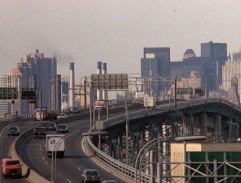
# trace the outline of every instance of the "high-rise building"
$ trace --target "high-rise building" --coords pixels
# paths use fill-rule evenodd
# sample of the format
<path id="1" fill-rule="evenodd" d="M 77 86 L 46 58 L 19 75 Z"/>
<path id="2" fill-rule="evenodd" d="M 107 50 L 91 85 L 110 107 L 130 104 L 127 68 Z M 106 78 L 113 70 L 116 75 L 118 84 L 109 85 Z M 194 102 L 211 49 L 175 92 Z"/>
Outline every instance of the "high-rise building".
<path id="1" fill-rule="evenodd" d="M 20 71 L 17 69 L 12 69 L 10 72 L 0 78 L 0 87 L 2 91 L 4 88 L 5 92 L 4 93 L 0 93 L 1 97 L 0 102 L 0 115 L 2 115 L 2 116 L 7 114 L 12 115 L 18 115 L 22 114 L 22 108 L 23 110 L 21 103 L 21 91 L 22 79 Z M 7 96 L 6 98 L 6 93 L 8 93 Z"/>
<path id="2" fill-rule="evenodd" d="M 144 56 L 141 60 L 141 76 L 147 78 L 149 77 L 147 86 L 147 90 L 146 90 L 149 95 L 159 95 L 159 94 L 162 89 L 160 81 L 158 81 L 158 78 L 163 77 L 170 77 L 170 48 L 166 47 L 151 47 L 149 48 L 144 48 Z"/>
<path id="3" fill-rule="evenodd" d="M 213 62 L 216 63 L 216 76 L 217 84 L 216 89 L 218 89 L 219 85 L 223 84 L 222 83 L 222 67 L 225 63 L 226 60 L 227 62 L 227 44 L 225 43 L 214 43 L 211 41 L 207 43 L 201 43 L 201 57 L 205 57 L 210 59 L 212 63 Z"/>
<path id="4" fill-rule="evenodd" d="M 32 106 L 32 108 L 37 107 L 47 107 L 48 112 L 49 111 L 56 111 L 57 109 L 60 105 L 56 103 L 58 96 L 59 92 L 55 93 L 59 87 L 59 86 L 56 87 L 55 83 L 61 83 L 61 81 L 55 82 L 60 79 L 58 78 L 57 77 L 57 62 L 55 57 L 51 58 L 46 57 L 45 58 L 44 53 L 40 53 L 38 49 L 33 53 L 31 53 L 23 57 L 22 58 L 20 63 L 18 63 L 18 68 L 20 71 L 22 75 L 22 87 L 26 89 L 30 88 L 34 88 L 38 91 L 37 92 L 40 97 L 36 104 L 35 105 L 37 106 Z M 55 84 L 55 87 L 51 86 Z"/>
<path id="5" fill-rule="evenodd" d="M 177 77 L 175 76 L 181 77 L 188 78 L 194 70 L 195 71 L 200 74 L 201 82 L 201 88 L 206 91 L 209 92 L 215 90 L 216 90 L 216 80 L 214 76 L 216 76 L 216 66 L 215 62 L 211 62 L 211 59 L 206 57 L 196 57 L 196 55 L 192 49 L 187 49 L 184 54 L 183 57 L 182 61 L 174 61 L 170 63 L 171 67 L 171 74 L 170 72 L 171 77 Z"/>
<path id="6" fill-rule="evenodd" d="M 233 54 L 234 56 L 235 54 L 235 61 L 230 60 L 226 61 L 222 68 L 222 82 L 221 89 L 222 89 L 228 92 L 232 90 L 234 91 L 238 91 L 235 94 L 235 95 L 240 97 L 238 101 L 241 101 L 241 80 L 241 58 L 237 58 L 239 57 L 237 56 L 241 54 L 241 51 Z M 233 96 L 230 97 L 233 98 Z"/>
<path id="7" fill-rule="evenodd" d="M 239 52 L 237 52 L 233 53 L 233 61 L 241 61 L 241 48 L 240 46 Z"/>

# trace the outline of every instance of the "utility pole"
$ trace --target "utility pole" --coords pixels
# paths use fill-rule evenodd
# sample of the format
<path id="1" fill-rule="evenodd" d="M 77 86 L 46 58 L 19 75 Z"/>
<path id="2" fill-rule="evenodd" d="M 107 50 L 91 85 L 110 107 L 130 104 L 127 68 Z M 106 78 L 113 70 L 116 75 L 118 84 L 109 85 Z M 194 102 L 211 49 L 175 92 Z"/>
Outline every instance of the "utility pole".
<path id="1" fill-rule="evenodd" d="M 176 102 L 177 98 L 177 75 L 174 80 L 174 102 L 175 110 L 177 107 L 177 100 Z"/>

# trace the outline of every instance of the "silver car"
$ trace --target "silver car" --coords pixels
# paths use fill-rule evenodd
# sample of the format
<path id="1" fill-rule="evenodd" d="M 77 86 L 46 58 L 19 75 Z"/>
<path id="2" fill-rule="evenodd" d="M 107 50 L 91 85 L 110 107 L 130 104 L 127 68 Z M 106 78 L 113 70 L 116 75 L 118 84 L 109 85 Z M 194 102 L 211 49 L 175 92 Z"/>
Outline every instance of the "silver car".
<path id="1" fill-rule="evenodd" d="M 56 132 L 59 133 L 68 133 L 68 128 L 67 124 L 58 124 L 56 128 Z"/>

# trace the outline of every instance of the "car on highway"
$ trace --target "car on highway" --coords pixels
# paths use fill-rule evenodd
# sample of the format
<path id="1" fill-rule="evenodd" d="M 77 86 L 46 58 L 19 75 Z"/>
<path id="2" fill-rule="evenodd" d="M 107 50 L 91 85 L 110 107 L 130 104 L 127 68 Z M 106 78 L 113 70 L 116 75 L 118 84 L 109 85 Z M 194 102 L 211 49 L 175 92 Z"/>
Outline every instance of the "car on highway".
<path id="1" fill-rule="evenodd" d="M 57 124 L 56 131 L 58 133 L 68 133 L 68 125 L 66 124 Z"/>
<path id="2" fill-rule="evenodd" d="M 70 109 L 70 113 L 73 114 L 81 113 L 81 109 L 79 107 L 75 107 Z"/>
<path id="3" fill-rule="evenodd" d="M 33 134 L 34 140 L 36 138 L 40 138 L 45 139 L 46 137 L 47 132 L 46 131 L 46 127 L 35 127 L 33 130 Z"/>
<path id="4" fill-rule="evenodd" d="M 4 178 L 11 177 L 16 177 L 21 178 L 22 176 L 22 166 L 20 162 L 21 161 L 17 159 L 5 158 L 3 159 L 2 160 L 2 175 Z"/>
<path id="5" fill-rule="evenodd" d="M 57 118 L 57 114 L 54 112 L 49 112 L 47 115 L 47 120 L 56 120 Z"/>
<path id="6" fill-rule="evenodd" d="M 45 126 L 47 131 L 53 131 L 54 130 L 55 132 L 56 128 L 56 123 L 52 122 L 48 122 L 48 124 L 47 122 Z"/>
<path id="7" fill-rule="evenodd" d="M 60 119 L 68 117 L 66 116 L 68 115 L 64 113 L 60 113 L 57 115 L 57 119 Z"/>
<path id="8" fill-rule="evenodd" d="M 100 175 L 97 169 L 84 169 L 81 175 L 81 183 L 100 183 Z"/>
<path id="9" fill-rule="evenodd" d="M 20 130 L 19 126 L 11 126 L 7 131 L 7 135 L 10 136 L 16 136 L 20 135 Z"/>
<path id="10" fill-rule="evenodd" d="M 119 183 L 115 180 L 103 180 L 102 183 Z"/>

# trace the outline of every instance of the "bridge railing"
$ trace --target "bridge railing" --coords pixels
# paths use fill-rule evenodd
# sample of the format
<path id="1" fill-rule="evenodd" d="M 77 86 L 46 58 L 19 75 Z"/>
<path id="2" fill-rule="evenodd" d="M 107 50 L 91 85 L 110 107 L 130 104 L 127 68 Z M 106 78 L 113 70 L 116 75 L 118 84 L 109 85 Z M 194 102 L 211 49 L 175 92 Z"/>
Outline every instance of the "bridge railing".
<path id="1" fill-rule="evenodd" d="M 138 170 L 136 175 L 136 169 L 121 162 L 109 156 L 105 153 L 103 152 L 94 145 L 93 144 L 90 139 L 90 137 L 87 138 L 87 142 L 89 146 L 89 147 L 94 154 L 104 162 L 109 165 L 109 166 L 113 168 L 124 175 L 128 179 L 130 183 L 132 182 L 134 183 L 136 178 L 138 178 L 135 176 L 140 176 L 139 172 Z M 151 176 L 147 174 L 142 172 L 141 175 L 141 177 L 142 183 L 147 183 L 151 182 Z"/>

